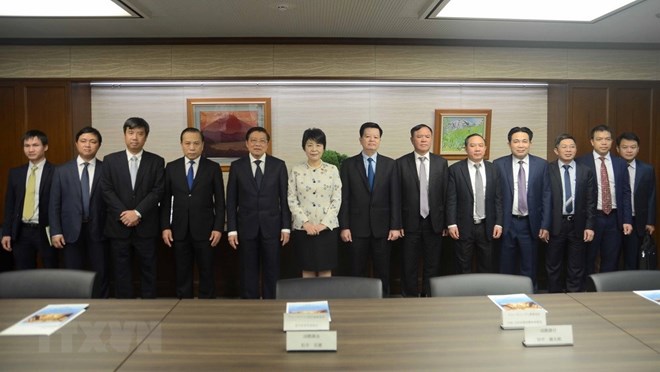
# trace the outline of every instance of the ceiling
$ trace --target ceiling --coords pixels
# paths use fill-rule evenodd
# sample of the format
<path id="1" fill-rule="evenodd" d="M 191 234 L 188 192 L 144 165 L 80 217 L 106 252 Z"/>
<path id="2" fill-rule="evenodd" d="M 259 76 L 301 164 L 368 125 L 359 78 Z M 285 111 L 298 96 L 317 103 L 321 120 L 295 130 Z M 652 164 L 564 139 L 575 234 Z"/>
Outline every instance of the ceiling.
<path id="1" fill-rule="evenodd" d="M 611 46 L 627 48 L 660 49 L 660 0 L 645 0 L 593 24 L 547 22 L 444 20 L 427 20 L 424 16 L 430 11 L 433 1 L 427 0 L 124 0 L 145 18 L 125 19 L 76 19 L 0 18 L 0 44 L 59 43 L 91 43 L 103 38 L 105 42 L 154 42 L 176 39 L 215 42 L 229 38 L 259 39 L 264 38 L 291 38 L 303 40 L 322 38 L 326 42 L 361 42 L 405 43 L 410 42 L 453 45 L 497 45 L 606 47 Z M 279 6 L 285 6 L 287 10 L 279 10 Z"/>

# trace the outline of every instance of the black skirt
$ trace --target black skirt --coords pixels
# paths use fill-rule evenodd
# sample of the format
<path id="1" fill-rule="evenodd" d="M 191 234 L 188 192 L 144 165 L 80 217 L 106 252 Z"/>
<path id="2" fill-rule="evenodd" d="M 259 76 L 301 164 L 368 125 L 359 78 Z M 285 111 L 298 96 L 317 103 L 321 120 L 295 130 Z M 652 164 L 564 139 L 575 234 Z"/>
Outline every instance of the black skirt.
<path id="1" fill-rule="evenodd" d="M 326 229 L 318 235 L 307 235 L 306 230 L 294 230 L 292 233 L 292 238 L 296 255 L 298 258 L 299 265 L 302 271 L 312 271 L 317 272 L 331 270 L 337 266 L 337 260 L 338 238 L 337 229 L 333 230 Z"/>

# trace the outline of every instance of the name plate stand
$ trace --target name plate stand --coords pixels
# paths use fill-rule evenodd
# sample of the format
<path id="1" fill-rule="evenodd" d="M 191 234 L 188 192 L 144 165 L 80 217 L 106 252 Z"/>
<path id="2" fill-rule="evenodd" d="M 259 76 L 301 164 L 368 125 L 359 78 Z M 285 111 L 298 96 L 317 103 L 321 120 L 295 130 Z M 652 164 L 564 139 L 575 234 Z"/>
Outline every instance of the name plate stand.
<path id="1" fill-rule="evenodd" d="M 559 346 L 573 346 L 573 336 L 572 325 L 554 325 L 552 326 L 542 326 L 538 327 L 534 326 L 524 328 L 524 336 L 523 345 L 527 347 Z"/>
<path id="2" fill-rule="evenodd" d="M 283 329 L 286 333 L 286 351 L 337 351 L 337 332 L 329 330 L 329 318 L 327 313 L 285 313 L 283 316 Z"/>
<path id="3" fill-rule="evenodd" d="M 501 328 L 506 330 L 513 329 L 523 329 L 530 326 L 546 326 L 546 310 L 542 309 L 529 309 L 527 310 L 502 310 L 502 321 Z"/>

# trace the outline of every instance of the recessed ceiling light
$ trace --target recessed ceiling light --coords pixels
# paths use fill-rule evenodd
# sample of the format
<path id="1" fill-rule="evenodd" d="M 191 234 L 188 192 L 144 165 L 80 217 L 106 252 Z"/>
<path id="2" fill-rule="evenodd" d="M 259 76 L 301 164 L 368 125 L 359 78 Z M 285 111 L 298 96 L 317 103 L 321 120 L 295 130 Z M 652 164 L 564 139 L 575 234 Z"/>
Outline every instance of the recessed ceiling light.
<path id="1" fill-rule="evenodd" d="M 584 22 L 593 22 L 633 4 L 645 0 L 505 0 L 440 0 L 435 8 L 427 18 L 452 19 L 516 20 Z"/>
<path id="2" fill-rule="evenodd" d="M 140 15 L 133 12 L 119 0 L 16 0 L 0 2 L 0 16 L 5 17 L 135 17 Z"/>

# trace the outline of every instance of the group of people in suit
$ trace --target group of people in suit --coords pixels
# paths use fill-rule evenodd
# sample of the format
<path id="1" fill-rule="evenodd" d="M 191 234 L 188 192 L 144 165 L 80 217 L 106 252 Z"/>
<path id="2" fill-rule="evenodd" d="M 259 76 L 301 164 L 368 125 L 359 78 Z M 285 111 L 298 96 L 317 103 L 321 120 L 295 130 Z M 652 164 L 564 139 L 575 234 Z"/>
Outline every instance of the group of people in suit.
<path id="1" fill-rule="evenodd" d="M 450 165 L 445 158 L 432 153 L 433 129 L 424 123 L 410 129 L 411 152 L 396 159 L 378 153 L 383 130 L 377 123 L 366 122 L 359 128 L 360 153 L 345 160 L 339 169 L 321 160 L 326 147 L 326 136 L 318 127 L 304 131 L 301 145 L 307 160 L 292 167 L 290 174 L 283 161 L 266 153 L 271 135 L 262 127 L 249 128 L 244 139 L 248 154 L 231 163 L 225 199 L 223 175 L 218 164 L 204 157 L 204 136 L 200 130 L 186 127 L 179 136 L 183 156 L 167 164 L 162 157 L 144 150 L 150 126 L 143 118 L 128 118 L 123 126 L 126 149 L 106 155 L 103 161 L 95 158 L 103 140 L 100 131 L 85 126 L 75 135 L 76 158 L 56 168 L 46 160 L 48 137 L 39 130 L 29 130 L 22 138 L 27 164 L 10 170 L 5 205 L 2 247 L 13 254 L 16 269 L 36 268 L 38 255 L 47 269 L 59 267 L 60 250 L 64 268 L 96 270 L 99 280 L 99 296 L 108 298 L 111 266 L 116 298 L 133 298 L 133 256 L 139 267 L 142 298 L 156 298 L 158 238 L 174 250 L 176 266 L 176 293 L 179 298 L 193 298 L 193 268 L 196 263 L 199 273 L 199 298 L 215 298 L 214 253 L 225 230 L 230 247 L 238 251 L 240 266 L 240 294 L 242 298 L 274 298 L 280 267 L 280 248 L 292 240 L 303 277 L 330 276 L 336 267 L 339 239 L 348 251 L 352 276 L 368 276 L 371 262 L 374 276 L 382 280 L 384 295 L 390 294 L 391 242 L 402 238 L 401 293 L 405 298 L 430 295 L 429 278 L 439 275 L 444 235 L 453 239 L 456 272 L 497 272 L 525 275 L 536 281 L 539 244 L 547 243 L 545 262 L 549 292 L 582 291 L 588 273 L 617 270 L 622 251 L 625 269 L 636 269 L 641 239 L 655 230 L 655 176 L 653 167 L 636 159 L 641 141 L 634 133 L 622 133 L 615 141 L 620 158 L 610 154 L 614 139 L 608 126 L 597 126 L 590 132 L 593 152 L 577 158 L 576 140 L 567 133 L 557 137 L 554 149 L 557 159 L 551 163 L 529 153 L 534 133 L 526 127 L 513 127 L 506 136 L 512 154 L 488 162 L 486 140 L 479 134 L 469 134 L 464 142 L 467 158 Z M 565 261 L 566 281 L 562 281 Z"/>

